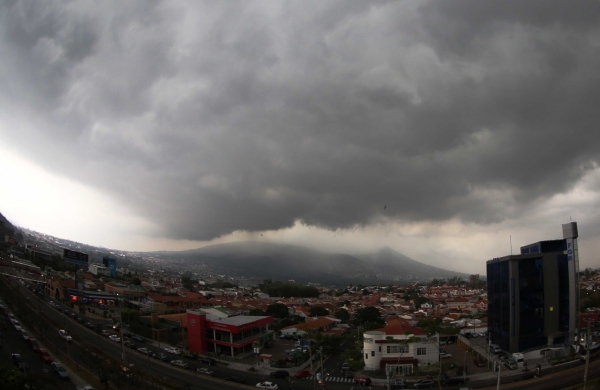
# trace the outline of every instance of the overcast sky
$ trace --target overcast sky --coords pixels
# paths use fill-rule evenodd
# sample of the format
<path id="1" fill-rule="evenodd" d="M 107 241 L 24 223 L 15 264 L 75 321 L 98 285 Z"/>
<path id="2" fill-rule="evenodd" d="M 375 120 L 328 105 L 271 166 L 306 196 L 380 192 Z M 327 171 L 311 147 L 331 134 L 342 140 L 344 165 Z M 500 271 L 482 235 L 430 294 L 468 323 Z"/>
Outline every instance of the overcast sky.
<path id="1" fill-rule="evenodd" d="M 388 246 L 421 262 L 468 273 L 485 273 L 485 260 L 507 255 L 534 241 L 562 238 L 561 224 L 574 220 L 579 223 L 581 267 L 600 267 L 600 106 L 600 2 L 591 0 L 413 1 L 74 1 L 6 1 L 0 4 L 0 154 L 3 181 L 0 187 L 0 210 L 13 224 L 80 242 L 123 250 L 187 249 L 218 242 L 256 240 L 312 246 L 318 249 L 347 252 L 369 251 Z"/>

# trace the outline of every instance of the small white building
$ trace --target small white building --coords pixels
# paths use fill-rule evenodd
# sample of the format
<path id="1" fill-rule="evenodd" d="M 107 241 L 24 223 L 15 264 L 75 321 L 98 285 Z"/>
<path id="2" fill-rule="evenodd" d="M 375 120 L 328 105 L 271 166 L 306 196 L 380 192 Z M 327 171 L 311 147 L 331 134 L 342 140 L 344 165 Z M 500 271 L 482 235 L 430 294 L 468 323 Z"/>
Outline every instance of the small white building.
<path id="1" fill-rule="evenodd" d="M 101 275 L 104 276 L 109 276 L 110 274 L 110 270 L 106 267 L 104 265 L 91 263 L 88 267 L 88 271 L 94 275 L 97 276 Z"/>
<path id="2" fill-rule="evenodd" d="M 424 335 L 389 333 L 383 329 L 363 333 L 363 341 L 365 370 L 380 370 L 390 374 L 391 376 L 400 375 L 406 375 L 418 372 L 423 367 L 432 364 L 438 364 L 440 359 L 439 352 L 439 333 L 431 336 Z"/>

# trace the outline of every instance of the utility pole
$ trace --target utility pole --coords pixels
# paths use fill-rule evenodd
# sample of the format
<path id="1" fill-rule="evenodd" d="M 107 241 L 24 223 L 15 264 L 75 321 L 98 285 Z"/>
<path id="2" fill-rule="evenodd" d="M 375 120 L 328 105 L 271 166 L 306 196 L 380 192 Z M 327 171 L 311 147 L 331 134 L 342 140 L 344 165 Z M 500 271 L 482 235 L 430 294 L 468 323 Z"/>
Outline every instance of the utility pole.
<path id="1" fill-rule="evenodd" d="M 320 355 L 320 363 L 321 375 L 322 387 L 325 388 L 325 379 L 323 369 L 323 364 L 322 353 L 323 349 L 321 346 L 319 351 Z"/>
<path id="2" fill-rule="evenodd" d="M 591 345 L 590 332 L 591 327 L 590 323 L 589 314 L 586 320 L 587 324 L 587 328 L 586 353 L 586 361 L 584 375 L 583 386 L 583 390 L 586 390 L 587 379 L 589 366 L 590 354 Z"/>
<path id="3" fill-rule="evenodd" d="M 313 377 L 313 390 L 316 389 L 316 376 L 314 372 L 313 363 L 313 358 L 312 351 L 311 347 L 312 345 L 309 341 L 309 346 L 310 364 L 310 368 L 311 374 Z"/>
<path id="4" fill-rule="evenodd" d="M 500 390 L 500 383 L 501 373 L 501 369 L 502 365 L 500 364 L 498 364 L 498 369 L 497 386 L 497 390 Z"/>

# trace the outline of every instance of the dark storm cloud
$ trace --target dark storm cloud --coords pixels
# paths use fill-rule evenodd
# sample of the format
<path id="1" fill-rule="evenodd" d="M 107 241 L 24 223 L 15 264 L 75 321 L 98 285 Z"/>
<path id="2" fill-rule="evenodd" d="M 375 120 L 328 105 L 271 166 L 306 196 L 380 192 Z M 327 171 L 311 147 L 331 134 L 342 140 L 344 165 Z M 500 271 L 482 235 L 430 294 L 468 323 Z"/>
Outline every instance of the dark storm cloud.
<path id="1" fill-rule="evenodd" d="M 381 216 L 415 221 L 457 218 L 467 222 L 489 223 L 520 214 L 529 204 L 568 190 L 596 164 L 600 145 L 599 119 L 600 73 L 599 2 L 562 2 L 361 2 L 177 2 L 79 3 L 57 2 L 5 2 L 0 9 L 0 80 L 5 87 L 0 92 L 3 120 L 20 126 L 5 127 L 5 136 L 24 154 L 51 170 L 110 192 L 165 229 L 174 238 L 208 239 L 237 230 L 279 229 L 297 221 L 332 229 L 368 225 Z"/>

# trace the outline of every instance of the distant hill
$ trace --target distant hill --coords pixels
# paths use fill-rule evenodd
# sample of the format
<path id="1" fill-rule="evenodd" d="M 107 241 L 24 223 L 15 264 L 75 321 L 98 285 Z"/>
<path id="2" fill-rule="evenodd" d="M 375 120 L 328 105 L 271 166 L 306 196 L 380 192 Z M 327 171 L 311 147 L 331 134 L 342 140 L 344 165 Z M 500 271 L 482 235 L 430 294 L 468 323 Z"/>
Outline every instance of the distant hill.
<path id="1" fill-rule="evenodd" d="M 11 222 L 7 220 L 1 212 L 0 215 L 0 243 L 3 247 L 7 247 L 9 245 L 5 243 L 5 236 L 15 237 L 18 241 L 22 241 L 22 234 L 18 230 Z"/>
<path id="2" fill-rule="evenodd" d="M 370 254 L 356 255 L 326 253 L 299 246 L 254 242 L 239 242 L 214 245 L 192 250 L 175 252 L 154 252 L 155 254 L 167 257 L 175 257 L 194 265 L 203 263 L 215 272 L 232 276 L 279 280 L 283 281 L 292 279 L 300 283 L 319 283 L 324 285 L 371 284 L 393 283 L 404 284 L 420 281 L 426 282 L 433 278 L 461 277 L 468 281 L 467 274 L 422 264 L 389 248 Z"/>

